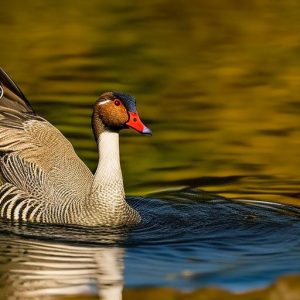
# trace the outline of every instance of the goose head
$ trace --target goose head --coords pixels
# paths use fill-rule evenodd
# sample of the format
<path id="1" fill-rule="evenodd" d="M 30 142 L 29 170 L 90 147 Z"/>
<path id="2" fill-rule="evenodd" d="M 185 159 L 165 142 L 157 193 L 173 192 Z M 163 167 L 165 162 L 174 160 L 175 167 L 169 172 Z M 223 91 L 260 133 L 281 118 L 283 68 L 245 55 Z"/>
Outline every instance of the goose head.
<path id="1" fill-rule="evenodd" d="M 119 92 L 106 92 L 99 97 L 94 106 L 92 121 L 92 126 L 96 140 L 103 131 L 109 131 L 118 132 L 123 129 L 132 128 L 141 134 L 146 135 L 151 135 L 152 133 L 150 129 L 142 122 L 137 112 L 135 98 L 127 94 Z"/>

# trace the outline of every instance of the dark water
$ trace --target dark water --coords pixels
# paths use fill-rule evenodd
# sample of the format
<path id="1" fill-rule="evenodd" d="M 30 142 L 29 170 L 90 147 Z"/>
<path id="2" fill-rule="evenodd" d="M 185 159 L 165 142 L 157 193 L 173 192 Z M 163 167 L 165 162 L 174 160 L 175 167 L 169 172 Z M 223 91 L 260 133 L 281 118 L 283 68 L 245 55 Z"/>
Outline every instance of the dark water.
<path id="1" fill-rule="evenodd" d="M 36 225 L 1 224 L 0 253 L 1 296 L 16 299 L 22 295 L 22 299 L 39 299 L 50 295 L 54 296 L 84 294 L 98 295 L 106 299 L 121 299 L 120 293 L 123 287 L 168 286 L 189 290 L 204 286 L 218 285 L 234 291 L 239 291 L 265 286 L 275 280 L 280 275 L 299 272 L 300 264 L 300 209 L 296 207 L 273 203 L 240 200 L 231 201 L 194 190 L 184 190 L 157 194 L 146 198 L 129 198 L 128 201 L 142 214 L 143 222 L 135 228 L 95 228 Z"/>
<path id="2" fill-rule="evenodd" d="M 1 225 L 1 291 L 3 295 L 28 291 L 28 298 L 73 294 L 95 294 L 114 283 L 105 298 L 117 299 L 124 280 L 124 286 L 173 286 L 184 290 L 214 284 L 234 290 L 244 290 L 269 284 L 280 275 L 299 271 L 299 231 L 300 163 L 300 2 L 296 0 L 278 1 L 209 1 L 157 0 L 132 3 L 119 0 L 61 1 L 1 1 L 0 24 L 1 33 L 0 64 L 18 83 L 36 111 L 53 123 L 70 139 L 81 158 L 94 170 L 97 162 L 96 147 L 90 127 L 91 106 L 99 94 L 107 90 L 119 90 L 136 95 L 140 116 L 154 133 L 153 138 L 143 138 L 128 130 L 121 133 L 121 157 L 126 190 L 130 200 L 143 215 L 144 223 L 132 230 L 49 226 Z M 236 199 L 248 199 L 241 203 Z"/>

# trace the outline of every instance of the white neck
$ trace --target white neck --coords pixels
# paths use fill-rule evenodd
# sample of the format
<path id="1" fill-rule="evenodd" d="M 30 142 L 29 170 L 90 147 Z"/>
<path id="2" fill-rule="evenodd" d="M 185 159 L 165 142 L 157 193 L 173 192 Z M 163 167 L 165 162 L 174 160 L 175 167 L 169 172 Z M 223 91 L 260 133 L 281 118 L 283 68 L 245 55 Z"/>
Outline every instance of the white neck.
<path id="1" fill-rule="evenodd" d="M 93 193 L 98 194 L 99 200 L 102 201 L 105 201 L 107 205 L 109 202 L 113 203 L 119 200 L 123 200 L 125 196 L 124 191 L 122 173 L 120 164 L 119 145 L 119 134 L 115 132 L 105 131 L 99 135 L 98 141 L 98 145 L 99 157 L 98 166 L 96 172 L 94 176 L 93 189 L 92 187 Z"/>

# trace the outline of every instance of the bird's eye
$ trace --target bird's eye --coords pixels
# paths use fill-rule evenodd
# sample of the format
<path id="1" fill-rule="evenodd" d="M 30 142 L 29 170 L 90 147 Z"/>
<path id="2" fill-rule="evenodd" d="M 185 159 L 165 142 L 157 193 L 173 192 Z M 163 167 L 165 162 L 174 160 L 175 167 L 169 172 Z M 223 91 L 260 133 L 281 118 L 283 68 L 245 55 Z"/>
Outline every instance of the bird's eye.
<path id="1" fill-rule="evenodd" d="M 121 104 L 119 100 L 115 100 L 114 103 L 117 107 L 118 106 Z"/>

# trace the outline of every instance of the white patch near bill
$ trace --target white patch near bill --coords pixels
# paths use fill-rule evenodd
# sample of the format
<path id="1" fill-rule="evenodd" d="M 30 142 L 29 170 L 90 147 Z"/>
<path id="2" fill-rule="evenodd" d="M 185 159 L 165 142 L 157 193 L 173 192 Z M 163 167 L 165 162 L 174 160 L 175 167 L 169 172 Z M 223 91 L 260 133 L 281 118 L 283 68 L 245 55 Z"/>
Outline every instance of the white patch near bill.
<path id="1" fill-rule="evenodd" d="M 0 85 L 0 99 L 3 97 L 4 93 L 4 91 L 2 87 Z"/>
<path id="2" fill-rule="evenodd" d="M 102 102 L 97 103 L 100 105 L 103 105 L 107 103 L 111 102 L 111 100 L 106 100 Z"/>

